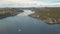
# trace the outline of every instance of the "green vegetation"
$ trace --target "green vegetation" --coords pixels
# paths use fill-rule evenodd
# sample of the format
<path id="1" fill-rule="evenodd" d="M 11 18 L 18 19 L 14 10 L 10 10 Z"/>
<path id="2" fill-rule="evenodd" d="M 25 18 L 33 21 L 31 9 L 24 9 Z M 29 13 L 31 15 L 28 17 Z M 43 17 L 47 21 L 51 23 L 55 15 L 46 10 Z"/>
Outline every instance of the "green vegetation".
<path id="1" fill-rule="evenodd" d="M 23 12 L 23 10 L 21 10 L 18 8 L 0 8 L 0 19 L 10 16 L 13 16 L 18 14 L 19 13 Z"/>
<path id="2" fill-rule="evenodd" d="M 37 18 L 38 18 L 42 20 L 47 23 L 53 24 L 58 23 L 56 24 L 60 23 L 60 8 L 56 7 L 47 7 L 45 8 L 36 9 L 35 11 L 35 14 L 30 15 Z"/>

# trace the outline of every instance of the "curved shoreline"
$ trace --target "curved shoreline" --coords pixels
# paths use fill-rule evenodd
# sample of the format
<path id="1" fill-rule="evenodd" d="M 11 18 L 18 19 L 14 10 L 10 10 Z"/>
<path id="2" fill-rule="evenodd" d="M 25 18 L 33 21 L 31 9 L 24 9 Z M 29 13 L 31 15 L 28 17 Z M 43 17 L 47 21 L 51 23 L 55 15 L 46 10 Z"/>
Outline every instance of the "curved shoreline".
<path id="1" fill-rule="evenodd" d="M 29 16 L 40 19 L 44 22 L 48 24 L 60 24 L 60 8 L 42 8 L 35 10 L 35 13 L 30 15 Z"/>
<path id="2" fill-rule="evenodd" d="M 10 16 L 14 16 L 18 14 L 18 13 L 22 13 L 24 11 L 17 8 L 0 8 L 0 19 L 5 18 Z"/>

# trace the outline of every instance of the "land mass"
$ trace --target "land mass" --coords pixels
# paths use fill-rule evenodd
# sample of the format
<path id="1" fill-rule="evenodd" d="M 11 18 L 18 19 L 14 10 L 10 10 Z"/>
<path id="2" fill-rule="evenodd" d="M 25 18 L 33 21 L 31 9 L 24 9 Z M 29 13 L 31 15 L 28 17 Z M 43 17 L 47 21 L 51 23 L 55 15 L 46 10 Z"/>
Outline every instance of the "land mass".
<path id="1" fill-rule="evenodd" d="M 19 13 L 23 12 L 23 10 L 21 10 L 18 8 L 0 8 L 0 19 L 5 18 L 10 16 L 14 16 L 18 14 Z"/>
<path id="2" fill-rule="evenodd" d="M 34 14 L 28 15 L 39 19 L 40 19 L 49 24 L 60 24 L 60 7 L 46 7 L 42 8 L 33 10 L 36 12 Z"/>

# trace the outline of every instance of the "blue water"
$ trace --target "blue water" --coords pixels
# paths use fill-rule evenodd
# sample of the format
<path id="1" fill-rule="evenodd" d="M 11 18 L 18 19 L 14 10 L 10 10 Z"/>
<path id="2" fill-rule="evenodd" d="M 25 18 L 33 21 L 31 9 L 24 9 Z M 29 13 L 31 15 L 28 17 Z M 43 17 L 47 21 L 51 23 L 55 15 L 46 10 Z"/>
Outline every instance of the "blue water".
<path id="1" fill-rule="evenodd" d="M 0 34 L 60 34 L 60 25 L 59 24 L 51 25 L 47 24 L 40 20 L 35 18 L 30 17 L 30 16 L 21 15 L 17 16 L 16 14 L 16 16 L 4 18 L 5 19 L 0 19 Z"/>

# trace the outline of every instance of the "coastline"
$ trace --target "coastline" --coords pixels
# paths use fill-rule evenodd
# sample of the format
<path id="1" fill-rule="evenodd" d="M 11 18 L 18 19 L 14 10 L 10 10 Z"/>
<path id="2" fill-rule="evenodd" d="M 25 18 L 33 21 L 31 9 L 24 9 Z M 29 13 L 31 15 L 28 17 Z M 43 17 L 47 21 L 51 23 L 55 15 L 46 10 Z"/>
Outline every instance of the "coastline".
<path id="1" fill-rule="evenodd" d="M 45 8 L 41 9 L 35 10 L 35 13 L 33 14 L 28 15 L 31 16 L 31 17 L 39 19 L 48 24 L 60 24 L 60 15 L 59 17 L 60 12 L 60 8 Z"/>
<path id="2" fill-rule="evenodd" d="M 20 8 L 0 8 L 0 19 L 7 18 L 5 17 L 14 16 L 18 14 L 18 13 L 22 13 L 24 11 L 19 9 Z"/>

